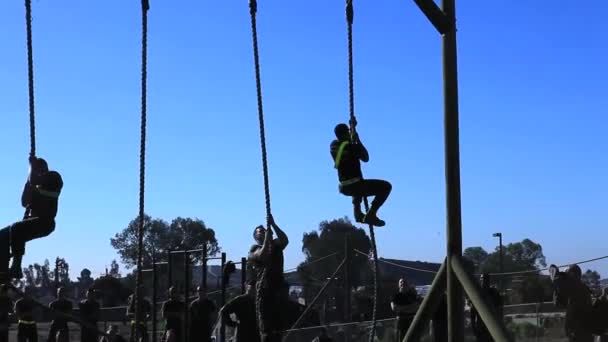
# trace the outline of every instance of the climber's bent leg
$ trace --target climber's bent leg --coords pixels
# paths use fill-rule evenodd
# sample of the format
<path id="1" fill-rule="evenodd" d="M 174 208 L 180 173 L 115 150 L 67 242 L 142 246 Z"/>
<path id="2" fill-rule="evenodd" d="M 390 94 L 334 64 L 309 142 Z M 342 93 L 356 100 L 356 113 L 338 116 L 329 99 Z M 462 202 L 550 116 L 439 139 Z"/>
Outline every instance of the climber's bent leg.
<path id="1" fill-rule="evenodd" d="M 55 225 L 54 219 L 37 217 L 33 217 L 18 222 L 2 230 L 8 232 L 0 234 L 4 237 L 5 233 L 8 240 L 8 234 L 10 233 L 10 240 L 13 260 L 10 271 L 12 277 L 20 279 L 22 277 L 21 264 L 22 257 L 25 253 L 25 248 L 26 242 L 39 238 L 45 237 L 54 231 Z"/>
<path id="2" fill-rule="evenodd" d="M 346 185 L 340 186 L 340 192 L 345 195 L 353 197 L 353 203 L 355 207 L 355 213 L 357 208 L 356 201 L 360 202 L 363 197 L 374 196 L 374 198 L 369 209 L 364 219 L 365 223 L 370 223 L 377 226 L 383 226 L 384 222 L 377 217 L 377 212 L 387 199 L 392 189 L 392 184 L 384 180 L 372 179 L 365 179 L 354 183 Z"/>

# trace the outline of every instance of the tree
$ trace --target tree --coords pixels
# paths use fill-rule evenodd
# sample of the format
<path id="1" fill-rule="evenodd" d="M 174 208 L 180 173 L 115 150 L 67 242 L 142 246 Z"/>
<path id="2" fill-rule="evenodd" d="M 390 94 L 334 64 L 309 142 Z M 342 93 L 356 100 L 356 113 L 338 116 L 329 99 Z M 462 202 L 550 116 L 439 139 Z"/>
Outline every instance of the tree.
<path id="1" fill-rule="evenodd" d="M 594 294 L 598 294 L 601 292 L 602 288 L 601 283 L 600 284 L 601 277 L 599 273 L 597 271 L 588 269 L 582 276 L 582 280 L 591 290 Z"/>
<path id="2" fill-rule="evenodd" d="M 507 244 L 509 245 L 503 247 L 503 267 L 504 272 L 526 271 L 531 270 L 537 270 L 541 267 L 546 267 L 546 261 L 542 250 L 542 246 L 528 239 L 525 239 L 520 242 Z M 497 273 L 500 272 L 500 251 L 498 246 L 495 251 L 487 256 L 480 268 L 481 272 Z"/>
<path id="3" fill-rule="evenodd" d="M 212 257 L 220 251 L 214 230 L 206 227 L 203 221 L 198 219 L 184 218 L 179 217 L 175 219 L 169 224 L 163 220 L 159 219 L 152 219 L 149 215 L 144 215 L 144 236 L 143 265 L 146 269 L 151 266 L 153 253 L 155 253 L 156 261 L 167 261 L 167 254 L 169 250 L 184 249 L 197 249 L 202 248 L 204 244 L 207 244 L 208 257 Z M 126 228 L 111 239 L 111 244 L 118 252 L 123 263 L 128 269 L 137 266 L 138 248 L 138 236 L 139 220 L 136 218 L 130 222 Z M 192 261 L 200 261 L 203 256 L 199 253 L 192 253 Z"/>
<path id="4" fill-rule="evenodd" d="M 469 260 L 474 264 L 476 272 L 479 268 L 485 261 L 488 257 L 488 252 L 486 251 L 481 247 L 469 247 L 465 249 L 463 253 L 463 257 Z"/>
<path id="5" fill-rule="evenodd" d="M 57 258 L 56 261 L 56 266 L 58 269 L 59 283 L 66 285 L 70 284 L 69 269 L 69 265 L 67 262 L 64 258 Z"/>
<path id="6" fill-rule="evenodd" d="M 371 242 L 363 229 L 355 227 L 347 218 L 320 222 L 318 231 L 312 231 L 303 235 L 303 243 L 302 250 L 306 257 L 306 261 L 300 264 L 298 268 L 298 273 L 303 282 L 305 295 L 307 298 L 313 296 L 333 273 L 345 256 L 345 243 L 348 236 L 351 253 L 350 265 L 347 265 L 351 280 L 351 289 L 361 285 L 362 279 L 370 272 L 369 257 L 352 251 L 356 249 L 368 255 L 371 248 Z M 344 273 L 338 273 L 339 281 L 333 286 L 341 286 Z M 337 255 L 318 262 L 314 261 L 334 253 Z M 351 293 L 343 290 L 341 294 Z"/>

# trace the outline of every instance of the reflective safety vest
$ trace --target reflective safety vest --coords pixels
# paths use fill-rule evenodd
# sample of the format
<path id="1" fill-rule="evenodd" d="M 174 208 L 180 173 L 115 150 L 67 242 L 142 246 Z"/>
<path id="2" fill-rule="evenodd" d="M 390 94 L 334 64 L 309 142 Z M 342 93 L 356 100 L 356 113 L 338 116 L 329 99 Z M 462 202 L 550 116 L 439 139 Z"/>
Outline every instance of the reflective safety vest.
<path id="1" fill-rule="evenodd" d="M 345 149 L 350 143 L 350 141 L 345 141 L 341 143 L 340 144 L 335 159 L 335 163 L 334 168 L 338 169 L 344 153 Z M 362 179 L 359 177 L 355 177 L 357 178 L 353 178 L 346 180 L 340 182 L 340 186 L 345 186 L 353 184 L 358 182 Z"/>
<path id="2" fill-rule="evenodd" d="M 338 149 L 338 151 L 335 158 L 335 164 L 334 166 L 337 170 L 339 166 L 343 156 L 346 146 L 350 144 L 350 142 L 349 141 L 345 141 L 341 143 Z"/>
<path id="3" fill-rule="evenodd" d="M 39 185 L 37 185 L 36 188 L 39 194 L 40 194 L 46 197 L 54 198 L 58 198 L 60 194 L 60 192 L 56 192 L 50 191 L 44 189 Z"/>

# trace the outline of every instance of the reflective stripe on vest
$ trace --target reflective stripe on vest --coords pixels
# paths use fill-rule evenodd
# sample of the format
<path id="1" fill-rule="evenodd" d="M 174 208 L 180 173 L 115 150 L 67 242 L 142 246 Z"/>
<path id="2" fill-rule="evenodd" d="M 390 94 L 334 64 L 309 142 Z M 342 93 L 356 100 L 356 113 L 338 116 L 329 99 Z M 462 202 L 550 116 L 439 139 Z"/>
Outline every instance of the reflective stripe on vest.
<path id="1" fill-rule="evenodd" d="M 345 141 L 340 144 L 335 160 L 335 166 L 333 166 L 337 169 L 339 166 L 342 159 L 343 154 L 346 147 L 350 142 L 349 141 Z"/>
<path id="2" fill-rule="evenodd" d="M 54 198 L 58 198 L 60 194 L 59 192 L 55 192 L 49 191 L 43 189 L 39 186 L 36 187 L 39 193 L 44 196 Z"/>
<path id="3" fill-rule="evenodd" d="M 34 321 L 28 321 L 22 320 L 18 320 L 18 323 L 21 324 L 26 324 L 30 325 L 35 324 L 37 323 Z"/>
<path id="4" fill-rule="evenodd" d="M 343 181 L 340 182 L 340 186 L 345 186 L 353 184 L 358 182 L 362 180 L 361 179 L 360 177 L 355 177 L 357 178 L 353 178 Z"/>

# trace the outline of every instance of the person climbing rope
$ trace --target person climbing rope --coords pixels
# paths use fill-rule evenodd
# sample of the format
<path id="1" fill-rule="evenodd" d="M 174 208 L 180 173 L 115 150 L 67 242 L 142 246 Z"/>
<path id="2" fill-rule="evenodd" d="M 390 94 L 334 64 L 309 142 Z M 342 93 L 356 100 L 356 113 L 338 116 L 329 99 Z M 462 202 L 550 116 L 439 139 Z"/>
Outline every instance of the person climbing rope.
<path id="1" fill-rule="evenodd" d="M 270 227 L 265 228 L 261 225 L 255 228 L 254 233 L 254 237 L 257 243 L 252 246 L 249 253 L 249 262 L 253 265 L 254 275 L 256 281 L 257 295 L 263 297 L 258 302 L 257 312 L 260 312 L 261 320 L 259 323 L 262 342 L 277 342 L 281 341 L 280 331 L 282 328 L 282 304 L 286 298 L 283 298 L 284 291 L 280 291 L 285 285 L 285 280 L 283 274 L 284 260 L 283 251 L 287 246 L 289 242 L 287 235 L 277 226 L 272 215 L 269 217 Z M 277 238 L 273 240 L 273 230 L 277 233 Z M 262 277 L 264 270 L 266 277 Z"/>
<path id="2" fill-rule="evenodd" d="M 369 224 L 380 227 L 385 225 L 385 222 L 377 217 L 377 213 L 388 197 L 392 189 L 392 184 L 384 180 L 372 179 L 363 179 L 361 168 L 360 161 L 369 162 L 369 154 L 355 130 L 357 124 L 356 119 L 351 122 L 352 126 L 352 132 L 348 125 L 341 123 L 335 126 L 334 132 L 337 139 L 331 142 L 330 151 L 334 161 L 334 166 L 338 171 L 338 175 L 340 183 L 339 190 L 343 195 L 352 197 L 352 201 L 354 210 L 354 217 L 357 222 Z M 363 198 L 369 196 L 375 196 L 367 213 L 364 214 L 361 209 Z"/>
<path id="3" fill-rule="evenodd" d="M 63 186 L 63 181 L 61 176 L 58 172 L 49 170 L 47 162 L 43 159 L 32 156 L 29 158 L 30 166 L 29 177 L 25 184 L 21 198 L 22 206 L 27 210 L 24 219 L 0 230 L 0 246 L 9 246 L 12 250 L 12 263 L 9 273 L 9 277 L 13 279 L 21 279 L 23 276 L 21 263 L 25 250 L 26 242 L 39 238 L 45 237 L 51 234 L 55 228 L 55 219 L 58 209 L 58 199 Z"/>

